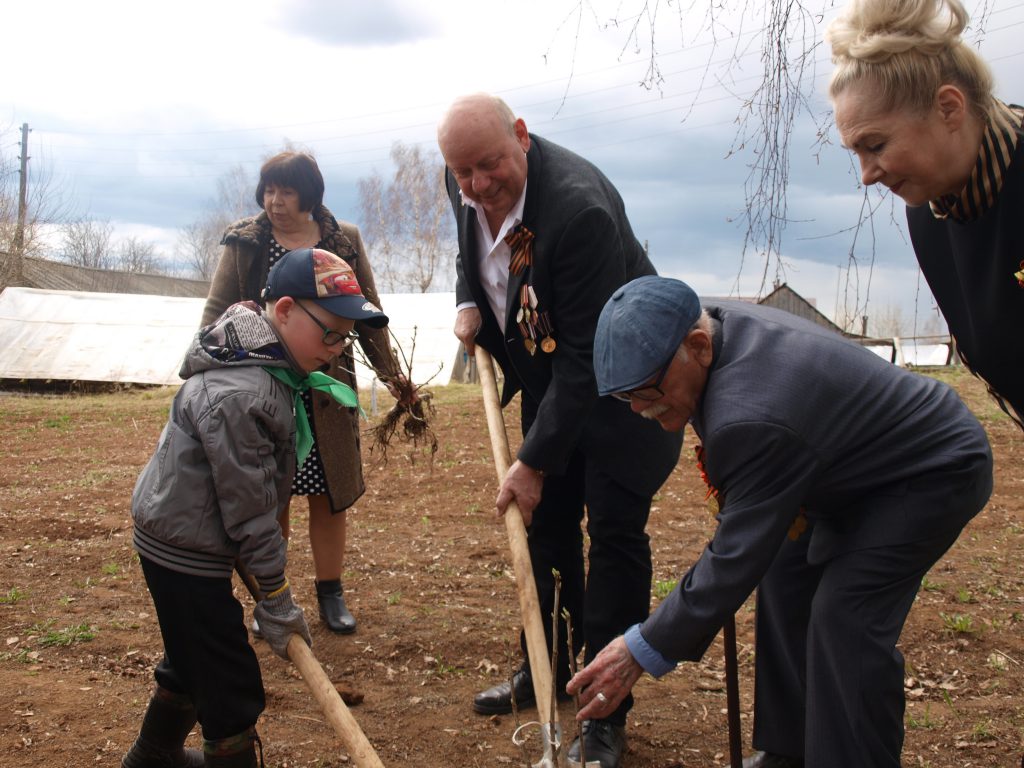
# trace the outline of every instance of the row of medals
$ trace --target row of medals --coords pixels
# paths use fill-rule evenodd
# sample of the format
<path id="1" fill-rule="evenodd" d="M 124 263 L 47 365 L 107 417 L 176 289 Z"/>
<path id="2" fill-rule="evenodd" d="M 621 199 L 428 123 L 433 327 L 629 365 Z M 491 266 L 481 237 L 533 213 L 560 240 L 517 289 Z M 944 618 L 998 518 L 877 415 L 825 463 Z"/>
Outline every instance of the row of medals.
<path id="1" fill-rule="evenodd" d="M 516 321 L 523 339 L 524 346 L 531 356 L 535 355 L 538 345 L 543 352 L 551 354 L 556 348 L 557 344 L 552 335 L 553 331 L 548 312 L 537 312 L 538 301 L 532 285 L 525 285 L 520 288 L 520 307 L 516 314 Z M 541 337 L 538 343 L 538 336 Z"/>

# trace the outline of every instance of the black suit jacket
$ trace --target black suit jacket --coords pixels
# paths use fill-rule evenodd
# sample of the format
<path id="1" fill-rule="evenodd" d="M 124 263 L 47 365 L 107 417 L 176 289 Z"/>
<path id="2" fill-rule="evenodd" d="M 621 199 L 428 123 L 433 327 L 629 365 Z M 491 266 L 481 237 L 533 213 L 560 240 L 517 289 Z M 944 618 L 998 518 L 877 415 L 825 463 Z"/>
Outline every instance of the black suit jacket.
<path id="1" fill-rule="evenodd" d="M 501 332 L 480 282 L 477 257 L 476 210 L 461 203 L 459 188 L 450 172 L 446 173 L 446 185 L 457 220 L 458 246 L 456 302 L 474 301 L 482 313 L 483 325 L 476 339 L 500 365 L 505 376 L 503 406 L 521 389 L 528 430 L 517 456 L 526 464 L 552 474 L 562 474 L 577 447 L 619 482 L 638 493 L 653 494 L 667 477 L 677 460 L 682 436 L 665 433 L 655 422 L 636 417 L 623 402 L 598 397 L 592 362 L 593 337 L 599 313 L 614 290 L 631 279 L 656 272 L 629 225 L 621 198 L 609 180 L 590 162 L 559 146 L 531 134 L 523 225 L 533 233 L 533 268 L 509 280 L 505 334 Z M 553 353 L 528 353 L 515 320 L 520 286 L 528 279 L 537 296 L 538 311 L 549 313 L 557 346 Z"/>
<path id="2" fill-rule="evenodd" d="M 1024 291 L 1014 274 L 1021 270 L 1024 257 L 1024 227 L 1020 218 L 1024 208 L 1024 130 L 1020 130 L 1013 161 L 1006 171 L 1002 187 L 991 209 L 973 221 L 937 220 L 927 205 L 906 208 L 912 243 L 922 271 L 968 365 L 979 375 L 1024 418 L 1024 346 L 1018 335 L 1024 324 Z"/>

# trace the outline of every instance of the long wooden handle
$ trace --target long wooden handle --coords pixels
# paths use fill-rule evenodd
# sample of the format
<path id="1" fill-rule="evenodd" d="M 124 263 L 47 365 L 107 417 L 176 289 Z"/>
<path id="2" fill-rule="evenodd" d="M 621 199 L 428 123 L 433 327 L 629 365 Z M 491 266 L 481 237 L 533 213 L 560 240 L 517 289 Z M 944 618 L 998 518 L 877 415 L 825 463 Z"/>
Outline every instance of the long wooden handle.
<path id="1" fill-rule="evenodd" d="M 727 698 L 727 716 L 730 762 L 731 768 L 740 768 L 743 762 L 742 753 L 742 744 L 740 724 L 737 647 L 735 617 L 730 615 L 723 628 L 723 639 L 725 663 Z"/>
<path id="2" fill-rule="evenodd" d="M 552 684 L 550 662 L 523 518 L 517 504 L 513 501 L 507 507 L 504 516 L 510 547 L 526 640 L 534 691 L 541 723 L 557 722 L 557 710 L 552 707 Z M 499 400 L 496 378 L 491 357 L 480 345 L 475 346 L 475 357 L 482 386 L 485 409 L 497 476 L 499 483 L 503 480 L 511 464 L 510 452 Z"/>
<path id="3" fill-rule="evenodd" d="M 288 642 L 287 651 L 290 659 L 297 668 L 327 719 L 344 744 L 354 765 L 358 768 L 383 768 L 382 762 L 322 668 L 303 639 L 293 634 Z"/>
<path id="4" fill-rule="evenodd" d="M 299 671 L 327 719 L 345 746 L 356 768 L 384 768 L 380 759 L 308 646 L 302 638 L 294 634 L 290 636 L 286 651 L 290 659 Z M 235 568 L 254 601 L 259 602 L 262 598 L 257 582 L 240 561 L 236 559 Z"/>

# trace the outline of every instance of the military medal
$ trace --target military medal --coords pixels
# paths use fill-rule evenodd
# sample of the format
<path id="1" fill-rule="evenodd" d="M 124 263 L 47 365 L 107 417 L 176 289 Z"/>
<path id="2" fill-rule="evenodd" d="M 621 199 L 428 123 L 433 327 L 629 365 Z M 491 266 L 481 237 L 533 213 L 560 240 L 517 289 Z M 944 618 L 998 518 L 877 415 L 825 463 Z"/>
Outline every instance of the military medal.
<path id="1" fill-rule="evenodd" d="M 510 274 L 514 277 L 524 276 L 524 283 L 519 290 L 519 307 L 515 315 L 515 320 L 523 339 L 524 347 L 531 356 L 535 356 L 538 345 L 538 325 L 545 324 L 539 331 L 545 336 L 539 343 L 542 351 L 551 352 L 555 347 L 555 341 L 550 335 L 550 324 L 542 320 L 542 313 L 537 312 L 538 302 L 536 294 L 529 280 L 532 263 L 532 242 L 535 235 L 520 223 L 503 238 L 511 251 L 509 267 Z"/>
<path id="2" fill-rule="evenodd" d="M 552 335 L 552 329 L 548 312 L 541 312 L 538 317 L 538 328 L 543 337 L 540 343 L 541 350 L 547 353 L 552 353 L 558 345 Z"/>

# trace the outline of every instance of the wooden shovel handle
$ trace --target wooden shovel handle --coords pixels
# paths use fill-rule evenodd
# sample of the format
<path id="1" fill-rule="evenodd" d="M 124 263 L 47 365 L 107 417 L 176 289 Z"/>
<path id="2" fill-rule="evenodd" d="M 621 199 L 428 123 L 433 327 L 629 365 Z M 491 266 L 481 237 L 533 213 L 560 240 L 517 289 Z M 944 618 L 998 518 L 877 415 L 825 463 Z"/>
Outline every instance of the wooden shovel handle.
<path id="1" fill-rule="evenodd" d="M 534 691 L 541 723 L 557 722 L 557 709 L 552 708 L 552 684 L 550 662 L 523 518 L 516 502 L 512 501 L 506 509 L 504 516 L 516 581 L 521 613 L 523 621 Z M 491 355 L 479 345 L 475 345 L 475 356 L 482 387 L 484 403 L 496 471 L 499 483 L 503 480 L 511 464 L 510 452 L 499 400 L 496 379 Z"/>
<path id="2" fill-rule="evenodd" d="M 354 765 L 358 768 L 383 768 L 383 764 L 372 746 L 306 643 L 301 637 L 293 634 L 288 642 L 287 651 L 292 663 L 296 666 L 327 719 L 345 746 Z"/>
<path id="3" fill-rule="evenodd" d="M 289 657 L 300 673 L 330 724 L 342 741 L 356 768 L 384 768 L 380 759 L 308 646 L 300 636 L 292 634 L 286 649 Z M 262 598 L 257 581 L 237 559 L 234 568 L 255 602 L 259 602 Z"/>

